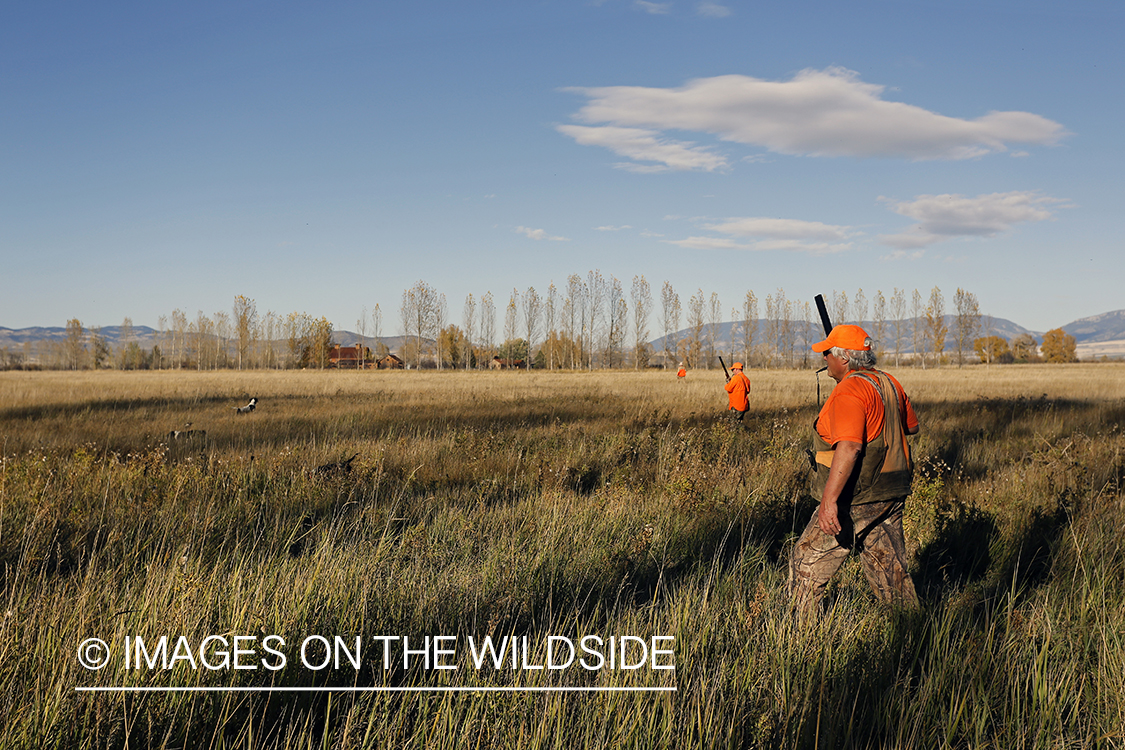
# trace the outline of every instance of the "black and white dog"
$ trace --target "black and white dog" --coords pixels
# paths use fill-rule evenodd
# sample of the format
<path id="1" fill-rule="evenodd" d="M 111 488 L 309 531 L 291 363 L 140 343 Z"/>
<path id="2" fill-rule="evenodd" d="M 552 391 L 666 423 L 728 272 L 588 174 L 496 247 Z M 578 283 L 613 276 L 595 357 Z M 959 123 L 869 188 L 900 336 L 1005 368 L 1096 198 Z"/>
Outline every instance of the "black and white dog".
<path id="1" fill-rule="evenodd" d="M 252 412 L 255 408 L 258 401 L 257 397 L 252 397 L 247 405 L 240 407 L 234 407 L 237 413 L 242 414 L 246 414 Z"/>

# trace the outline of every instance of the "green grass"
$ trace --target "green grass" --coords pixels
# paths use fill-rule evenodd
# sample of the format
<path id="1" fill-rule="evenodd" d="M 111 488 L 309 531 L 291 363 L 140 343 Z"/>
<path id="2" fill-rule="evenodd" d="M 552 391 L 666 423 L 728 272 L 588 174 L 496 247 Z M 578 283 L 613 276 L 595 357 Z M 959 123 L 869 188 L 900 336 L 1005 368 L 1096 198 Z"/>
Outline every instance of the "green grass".
<path id="1" fill-rule="evenodd" d="M 426 747 L 996 747 L 1120 747 L 1125 745 L 1125 466 L 1120 368 L 1021 368 L 1051 375 L 1049 386 L 954 372 L 900 373 L 924 424 L 914 450 L 920 464 L 906 525 L 922 610 L 901 612 L 878 605 L 852 562 L 832 584 L 830 614 L 807 628 L 791 620 L 784 591 L 789 546 L 814 507 L 804 495 L 806 432 L 817 407 L 808 373 L 750 373 L 759 399 L 745 431 L 722 418 L 721 380 L 680 383 L 658 374 L 522 374 L 261 375 L 246 387 L 239 374 L 90 379 L 90 374 L 1 381 L 0 431 L 5 452 L 0 469 L 0 713 L 0 747 Z M 675 671 L 386 670 L 371 651 L 360 669 L 316 672 L 297 665 L 293 647 L 309 634 L 485 637 L 612 635 L 675 635 Z M 118 645 L 127 636 L 272 635 L 284 637 L 291 663 L 282 671 L 125 670 L 118 658 L 96 673 L 77 665 L 77 645 L 92 635 Z M 676 686 L 676 693 L 84 693 L 75 686 Z M 167 430 L 190 420 L 209 432 L 203 443 L 165 445 Z M 251 390 L 264 400 L 251 418 L 235 418 L 226 408 Z M 315 467 L 359 452 L 350 476 L 320 476 Z"/>

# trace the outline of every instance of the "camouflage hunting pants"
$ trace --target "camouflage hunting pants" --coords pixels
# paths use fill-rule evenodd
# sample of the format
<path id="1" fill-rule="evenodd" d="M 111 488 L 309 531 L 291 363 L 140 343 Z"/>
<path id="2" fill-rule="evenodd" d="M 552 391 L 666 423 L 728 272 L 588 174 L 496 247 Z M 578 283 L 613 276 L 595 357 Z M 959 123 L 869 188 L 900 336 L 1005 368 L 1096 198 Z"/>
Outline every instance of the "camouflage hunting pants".
<path id="1" fill-rule="evenodd" d="M 793 550 L 790 565 L 788 589 L 793 604 L 801 617 L 815 616 L 819 612 L 826 585 L 854 548 L 859 552 L 864 573 L 875 594 L 882 602 L 916 606 L 917 599 L 912 580 L 907 570 L 902 518 L 904 499 L 853 506 L 838 506 L 842 532 L 836 536 L 826 535 L 820 530 L 816 511 Z"/>

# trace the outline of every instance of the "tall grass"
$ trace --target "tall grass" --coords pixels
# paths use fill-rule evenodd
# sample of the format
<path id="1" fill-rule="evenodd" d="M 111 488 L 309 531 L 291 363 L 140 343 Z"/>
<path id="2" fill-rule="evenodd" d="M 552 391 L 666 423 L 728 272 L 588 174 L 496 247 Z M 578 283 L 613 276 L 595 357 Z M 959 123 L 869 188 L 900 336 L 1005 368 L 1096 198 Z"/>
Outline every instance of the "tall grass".
<path id="1" fill-rule="evenodd" d="M 804 493 L 804 442 L 817 403 L 811 373 L 752 372 L 754 404 L 745 429 L 725 419 L 721 376 L 695 371 L 684 384 L 663 373 L 251 373 L 0 373 L 0 612 L 0 747 L 1065 747 L 1115 747 L 1125 745 L 1125 500 L 1122 495 L 1125 371 L 1111 365 L 898 373 L 917 404 L 924 430 L 914 443 L 919 469 L 906 523 L 922 609 L 902 612 L 880 606 L 850 563 L 833 584 L 828 616 L 805 628 L 791 620 L 784 592 L 788 548 L 814 508 Z M 294 645 L 307 635 L 518 636 L 540 645 L 550 636 L 674 635 L 675 671 L 387 670 L 369 650 L 360 669 L 311 671 L 291 662 L 284 670 L 125 669 L 119 658 L 97 673 L 78 666 L 77 645 L 92 635 L 119 645 L 125 636 L 274 635 Z M 75 686 L 195 687 L 676 686 L 675 693 L 212 693 L 87 693 Z M 169 441 L 168 432 L 189 422 L 208 433 L 202 440 Z M 350 475 L 315 470 L 358 452 Z M 262 400 L 251 416 L 233 412 L 251 394 Z"/>

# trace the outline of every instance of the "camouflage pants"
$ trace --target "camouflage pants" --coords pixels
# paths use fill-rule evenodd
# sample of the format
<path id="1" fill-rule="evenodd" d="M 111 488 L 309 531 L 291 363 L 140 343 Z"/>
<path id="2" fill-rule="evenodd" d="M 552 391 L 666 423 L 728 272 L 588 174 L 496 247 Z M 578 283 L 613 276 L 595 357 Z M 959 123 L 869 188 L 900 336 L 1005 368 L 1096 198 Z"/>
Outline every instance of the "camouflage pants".
<path id="1" fill-rule="evenodd" d="M 826 586 L 854 548 L 859 552 L 864 573 L 873 590 L 882 602 L 916 606 L 917 599 L 912 580 L 906 568 L 906 556 L 902 523 L 904 498 L 889 501 L 853 506 L 838 506 L 842 532 L 836 536 L 826 535 L 820 530 L 816 511 L 793 550 L 790 565 L 788 588 L 793 605 L 802 616 L 815 615 L 819 610 Z"/>

